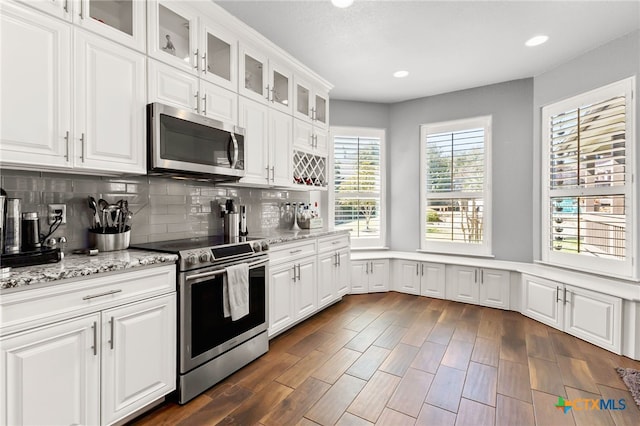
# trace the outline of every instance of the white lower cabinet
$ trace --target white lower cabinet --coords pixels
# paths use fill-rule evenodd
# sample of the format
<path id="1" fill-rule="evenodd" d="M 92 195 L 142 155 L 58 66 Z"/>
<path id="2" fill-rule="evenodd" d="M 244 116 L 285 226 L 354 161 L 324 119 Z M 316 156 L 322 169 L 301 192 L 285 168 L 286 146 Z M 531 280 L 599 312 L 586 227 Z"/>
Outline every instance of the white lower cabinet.
<path id="1" fill-rule="evenodd" d="M 455 265 L 448 265 L 446 273 L 446 293 L 448 299 L 463 302 L 482 305 L 496 308 L 509 309 L 510 285 L 510 272 L 501 270 Z"/>
<path id="2" fill-rule="evenodd" d="M 5 382 L 0 404 L 0 425 L 63 424 L 108 425 L 123 419 L 159 399 L 176 388 L 176 290 L 163 295 L 144 297 L 145 290 L 152 295 L 162 287 L 175 289 L 175 267 L 169 266 L 163 270 L 167 273 L 152 272 L 148 275 L 143 271 L 119 274 L 115 277 L 89 279 L 83 292 L 83 281 L 15 293 L 2 300 L 2 307 L 21 312 L 25 324 L 33 324 L 33 317 L 40 325 L 0 336 L 0 374 Z M 65 301 L 64 310 L 69 314 L 63 320 L 59 314 L 63 300 L 77 300 L 74 306 Z M 31 305 L 41 303 L 43 298 L 51 301 L 49 311 Z M 57 320 L 45 323 L 49 314 Z M 133 274 L 131 282 L 124 279 L 128 274 Z M 132 289 L 125 289 L 125 284 L 131 284 Z"/>
<path id="3" fill-rule="evenodd" d="M 316 246 L 315 240 L 311 242 L 287 244 L 273 248 L 270 252 L 269 295 L 269 320 L 268 335 L 272 336 L 284 330 L 300 320 L 317 311 L 317 269 Z"/>
<path id="4" fill-rule="evenodd" d="M 3 425 L 74 424 L 95 425 L 100 423 L 100 360 L 98 354 L 97 341 L 99 334 L 100 314 L 93 314 L 71 320 L 40 327 L 30 331 L 16 334 L 0 340 L 2 375 L 5 382 L 1 409 Z"/>
<path id="5" fill-rule="evenodd" d="M 437 298 L 445 298 L 445 265 L 436 263 L 411 261 L 405 260 L 395 260 L 393 264 L 393 275 L 394 289 L 403 293 L 419 295 Z"/>
<path id="6" fill-rule="evenodd" d="M 389 290 L 389 259 L 379 259 L 375 260 L 351 260 L 351 294 L 361 293 L 382 292 Z"/>
<path id="7" fill-rule="evenodd" d="M 349 246 L 349 236 L 345 235 L 338 237 L 329 237 L 319 239 L 318 244 L 318 303 L 319 307 L 324 307 L 338 300 L 350 291 L 350 276 L 351 272 Z"/>
<path id="8" fill-rule="evenodd" d="M 529 275 L 523 273 L 522 280 L 522 313 L 527 316 L 609 350 L 621 354 L 622 314 L 622 302 L 620 298 Z"/>

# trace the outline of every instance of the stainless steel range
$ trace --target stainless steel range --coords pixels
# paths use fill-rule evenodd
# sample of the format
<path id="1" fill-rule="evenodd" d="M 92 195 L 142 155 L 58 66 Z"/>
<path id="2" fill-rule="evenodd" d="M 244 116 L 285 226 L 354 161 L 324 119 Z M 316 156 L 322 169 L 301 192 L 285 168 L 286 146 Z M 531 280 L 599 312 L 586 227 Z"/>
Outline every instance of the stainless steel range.
<path id="1" fill-rule="evenodd" d="M 178 376 L 177 383 L 178 403 L 184 404 L 210 387 L 268 351 L 267 325 L 268 311 L 268 245 L 266 241 L 244 237 L 229 241 L 220 236 L 204 237 L 131 245 L 135 248 L 179 254 L 177 281 L 178 301 Z M 226 268 L 239 263 L 247 263 L 249 272 L 249 314 L 235 321 L 225 316 L 223 308 L 223 283 L 226 278 Z"/>

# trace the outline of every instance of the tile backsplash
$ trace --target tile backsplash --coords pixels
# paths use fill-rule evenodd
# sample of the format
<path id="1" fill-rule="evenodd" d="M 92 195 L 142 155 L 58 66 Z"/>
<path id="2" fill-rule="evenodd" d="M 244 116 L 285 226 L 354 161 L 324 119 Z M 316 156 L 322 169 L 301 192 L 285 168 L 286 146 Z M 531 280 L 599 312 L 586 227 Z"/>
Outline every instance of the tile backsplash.
<path id="1" fill-rule="evenodd" d="M 284 202 L 308 202 L 318 199 L 326 199 L 326 193 L 252 188 L 216 185 L 204 182 L 145 176 L 125 177 L 105 177 L 9 170 L 2 169 L 0 182 L 1 187 L 7 191 L 8 197 L 22 199 L 22 212 L 35 211 L 40 215 L 41 233 L 47 233 L 49 229 L 47 218 L 47 204 L 67 204 L 67 223 L 60 226 L 53 236 L 58 237 L 65 236 L 68 241 L 67 250 L 88 247 L 88 229 L 91 225 L 92 210 L 88 206 L 88 195 L 114 203 L 121 199 L 127 201 L 134 216 L 131 222 L 131 243 L 174 239 L 222 233 L 223 223 L 220 214 L 220 206 L 229 198 L 233 198 L 235 203 L 247 205 L 247 227 L 250 235 L 258 235 L 279 228 L 279 205 Z"/>

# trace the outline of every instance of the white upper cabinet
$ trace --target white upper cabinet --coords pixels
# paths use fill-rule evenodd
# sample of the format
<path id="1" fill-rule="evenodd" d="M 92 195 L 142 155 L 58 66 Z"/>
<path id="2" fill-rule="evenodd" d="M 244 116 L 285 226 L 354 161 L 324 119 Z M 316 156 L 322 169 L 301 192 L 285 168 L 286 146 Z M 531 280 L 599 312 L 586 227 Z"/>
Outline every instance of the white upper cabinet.
<path id="1" fill-rule="evenodd" d="M 319 128 L 326 129 L 328 124 L 328 93 L 322 89 L 313 84 L 302 76 L 296 75 L 294 87 L 294 116 L 300 119 L 311 122 Z"/>
<path id="2" fill-rule="evenodd" d="M 199 68 L 201 77 L 208 81 L 233 91 L 237 92 L 238 88 L 237 47 L 238 41 L 236 36 L 210 21 L 204 18 L 200 18 L 200 43 L 199 53 L 201 57 L 201 62 Z"/>
<path id="3" fill-rule="evenodd" d="M 148 55 L 190 73 L 198 73 L 201 61 L 197 40 L 197 11 L 189 6 L 187 2 L 152 0 L 147 3 L 148 31 Z"/>
<path id="4" fill-rule="evenodd" d="M 75 121 L 75 130 L 73 137 L 76 152 L 74 167 L 93 170 L 101 170 L 118 173 L 142 173 L 146 172 L 145 159 L 145 87 L 146 65 L 144 56 L 128 49 L 124 49 L 105 39 L 77 29 L 75 40 L 76 60 Z"/>
<path id="5" fill-rule="evenodd" d="M 293 72 L 273 57 L 244 43 L 240 43 L 240 80 L 239 93 L 251 99 L 267 104 L 280 111 L 290 114 L 292 113 L 292 96 Z"/>
<path id="6" fill-rule="evenodd" d="M 0 45 L 0 60 L 2 64 L 0 83 L 2 90 L 0 109 L 2 124 L 0 128 L 0 159 L 3 165 L 22 166 L 38 165 L 38 167 L 70 167 L 72 151 L 69 140 L 71 129 L 71 28 L 63 22 L 7 2 L 1 2 L 0 34 L 3 41 Z"/>
<path id="7" fill-rule="evenodd" d="M 145 1 L 131 0 L 21 0 L 26 4 L 58 17 L 74 23 L 86 29 L 99 34 L 112 40 L 142 52 L 145 52 L 145 14 L 146 6 Z"/>

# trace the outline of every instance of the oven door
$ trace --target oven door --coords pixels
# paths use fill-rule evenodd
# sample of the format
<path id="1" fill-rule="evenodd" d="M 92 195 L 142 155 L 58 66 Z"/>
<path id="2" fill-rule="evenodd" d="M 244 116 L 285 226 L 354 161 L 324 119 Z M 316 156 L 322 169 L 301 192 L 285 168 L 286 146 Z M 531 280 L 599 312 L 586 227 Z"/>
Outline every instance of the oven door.
<path id="1" fill-rule="evenodd" d="M 266 256 L 258 260 L 247 261 L 249 265 L 249 314 L 236 321 L 224 317 L 222 292 L 225 267 L 238 262 L 232 262 L 194 271 L 181 273 L 179 280 L 179 302 L 180 306 L 178 331 L 180 343 L 180 373 L 183 374 L 257 335 L 267 330 L 268 306 L 268 291 L 267 287 L 268 267 L 268 259 Z"/>
<path id="2" fill-rule="evenodd" d="M 149 126 L 149 147 L 150 170 L 162 174 L 163 171 L 171 171 L 176 173 L 229 176 L 238 178 L 244 176 L 245 153 L 244 146 L 244 129 L 199 115 L 188 111 L 157 103 L 148 104 Z"/>

